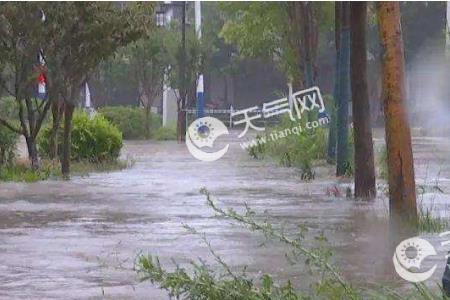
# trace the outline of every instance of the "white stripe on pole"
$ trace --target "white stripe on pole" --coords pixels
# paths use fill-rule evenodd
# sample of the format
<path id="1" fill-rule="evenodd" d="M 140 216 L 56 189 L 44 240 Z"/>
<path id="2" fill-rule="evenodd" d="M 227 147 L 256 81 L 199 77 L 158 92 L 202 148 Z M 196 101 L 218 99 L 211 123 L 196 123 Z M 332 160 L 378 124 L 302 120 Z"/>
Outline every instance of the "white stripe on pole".
<path id="1" fill-rule="evenodd" d="M 201 30 L 201 2 L 199 1 L 195 1 L 195 28 L 198 39 L 200 40 L 202 35 Z"/>
<path id="2" fill-rule="evenodd" d="M 87 81 L 85 84 L 85 106 L 86 108 L 90 108 L 91 106 L 91 96 L 89 87 Z"/>

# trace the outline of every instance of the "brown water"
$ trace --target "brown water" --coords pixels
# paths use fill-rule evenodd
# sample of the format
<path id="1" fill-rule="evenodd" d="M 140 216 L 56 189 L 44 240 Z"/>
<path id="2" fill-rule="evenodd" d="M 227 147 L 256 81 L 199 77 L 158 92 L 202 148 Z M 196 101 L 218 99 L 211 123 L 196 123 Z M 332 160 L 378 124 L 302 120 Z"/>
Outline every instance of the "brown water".
<path id="1" fill-rule="evenodd" d="M 133 167 L 119 172 L 96 174 L 83 178 L 77 177 L 68 182 L 55 180 L 30 184 L 18 183 L 0 183 L 0 299 L 84 299 L 88 298 L 127 299 L 169 299 L 166 294 L 147 282 L 140 283 L 133 269 L 134 260 L 139 253 L 151 253 L 159 256 L 164 264 L 171 266 L 170 257 L 182 264 L 200 258 L 214 264 L 212 256 L 199 237 L 187 233 L 182 224 L 187 224 L 206 234 L 217 254 L 236 269 L 248 265 L 249 274 L 257 278 L 263 273 L 274 273 L 281 282 L 291 277 L 297 285 L 305 285 L 309 277 L 301 264 L 293 265 L 285 260 L 285 247 L 272 241 L 261 247 L 264 238 L 228 221 L 214 217 L 214 213 L 206 206 L 204 197 L 198 192 L 201 187 L 207 187 L 221 205 L 242 211 L 244 201 L 260 214 L 266 210 L 277 227 L 285 224 L 287 232 L 293 232 L 298 224 L 306 224 L 312 236 L 323 232 L 328 238 L 338 263 L 347 277 L 361 283 L 379 282 L 399 279 L 390 275 L 392 254 L 387 251 L 386 199 L 381 191 L 376 202 L 364 202 L 327 195 L 327 189 L 336 186 L 345 194 L 345 187 L 351 183 L 334 179 L 332 168 L 318 168 L 319 178 L 311 182 L 303 182 L 295 169 L 277 167 L 270 162 L 253 160 L 234 143 L 224 159 L 211 163 L 200 162 L 191 157 L 185 146 L 172 142 L 127 142 L 125 154 L 132 156 L 136 162 Z M 446 215 L 450 188 L 450 143 L 445 139 L 415 138 L 414 142 L 417 182 L 426 186 L 427 194 L 419 197 L 438 214 Z M 432 280 L 439 281 L 442 273 L 444 249 L 435 235 L 428 235 L 440 254 L 426 264 L 440 263 Z M 432 189 L 437 182 L 444 194 Z M 380 182 L 380 191 L 386 188 Z"/>

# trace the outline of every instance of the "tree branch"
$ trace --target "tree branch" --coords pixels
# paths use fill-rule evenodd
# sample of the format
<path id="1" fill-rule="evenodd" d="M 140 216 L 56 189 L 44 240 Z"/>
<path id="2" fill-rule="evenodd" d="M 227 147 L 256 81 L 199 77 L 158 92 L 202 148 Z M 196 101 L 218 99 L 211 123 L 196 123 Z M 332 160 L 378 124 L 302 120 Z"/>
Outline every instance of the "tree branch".
<path id="1" fill-rule="evenodd" d="M 0 124 L 6 127 L 12 131 L 18 134 L 22 135 L 23 134 L 23 130 L 22 132 L 21 130 L 16 128 L 11 124 L 7 121 L 3 119 L 0 118 Z"/>
<path id="2" fill-rule="evenodd" d="M 49 100 L 47 100 L 43 109 L 42 113 L 40 113 L 40 114 L 37 121 L 36 122 L 35 131 L 33 134 L 33 138 L 37 138 L 36 137 L 39 132 L 43 122 L 46 116 L 48 111 L 51 106 L 51 101 Z"/>

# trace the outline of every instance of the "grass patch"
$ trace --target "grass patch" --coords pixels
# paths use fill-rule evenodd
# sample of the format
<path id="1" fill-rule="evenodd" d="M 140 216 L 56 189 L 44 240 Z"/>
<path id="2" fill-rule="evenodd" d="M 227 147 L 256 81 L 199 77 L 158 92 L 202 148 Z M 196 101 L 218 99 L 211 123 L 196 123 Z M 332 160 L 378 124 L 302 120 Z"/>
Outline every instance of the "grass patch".
<path id="1" fill-rule="evenodd" d="M 16 182 L 34 182 L 48 179 L 51 174 L 51 170 L 46 168 L 42 168 L 41 170 L 36 171 L 32 170 L 29 166 L 21 164 L 14 164 L 16 165 L 5 166 L 0 169 L 0 181 L 4 181 L 9 182 L 11 181 Z"/>
<path id="2" fill-rule="evenodd" d="M 46 160 L 41 161 L 41 167 L 39 170 L 35 171 L 31 169 L 27 161 L 20 161 L 13 165 L 0 168 L 0 181 L 9 182 L 34 182 L 46 180 L 50 178 L 62 178 L 61 168 L 59 162 Z M 71 175 L 78 176 L 86 176 L 92 173 L 107 172 L 118 171 L 132 166 L 134 162 L 130 160 L 116 160 L 112 161 L 106 161 L 98 163 L 94 163 L 85 161 L 73 162 L 71 164 Z"/>
<path id="3" fill-rule="evenodd" d="M 422 233 L 426 232 L 431 233 L 439 233 L 446 230 L 448 227 L 449 223 L 447 219 L 439 217 L 433 216 L 432 211 L 431 209 L 420 207 L 419 210 L 419 214 L 418 218 L 417 227 L 418 231 Z"/>
<path id="4" fill-rule="evenodd" d="M 72 163 L 71 167 L 71 171 L 73 175 L 77 175 L 84 176 L 88 175 L 89 173 L 106 172 L 110 172 L 122 170 L 132 166 L 135 162 L 128 160 L 117 160 L 113 161 L 110 161 L 98 163 L 93 163 L 84 161 L 76 162 Z"/>
<path id="5" fill-rule="evenodd" d="M 177 138 L 176 126 L 168 126 L 166 127 L 161 127 L 157 129 L 153 132 L 152 138 L 156 140 L 163 141 L 172 140 L 176 140 Z"/>

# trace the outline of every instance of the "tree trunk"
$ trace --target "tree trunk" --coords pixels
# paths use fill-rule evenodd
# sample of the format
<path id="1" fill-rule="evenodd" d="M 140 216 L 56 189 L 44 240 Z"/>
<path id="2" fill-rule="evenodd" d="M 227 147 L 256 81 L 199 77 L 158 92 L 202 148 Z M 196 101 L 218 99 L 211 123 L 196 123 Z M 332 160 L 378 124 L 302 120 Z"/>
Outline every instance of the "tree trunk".
<path id="1" fill-rule="evenodd" d="M 186 129 L 186 111 L 182 110 L 178 112 L 177 128 L 178 142 L 180 142 L 181 143 L 185 141 Z"/>
<path id="2" fill-rule="evenodd" d="M 355 181 L 355 197 L 369 198 L 373 198 L 376 194 L 374 161 L 370 109 L 368 94 L 367 71 L 366 40 L 366 31 L 367 9 L 366 2 L 351 2 L 351 79 L 352 101 L 354 136 L 354 151 L 355 171 L 354 175 Z"/>
<path id="3" fill-rule="evenodd" d="M 70 170 L 71 148 L 71 138 L 72 120 L 74 108 L 75 108 L 73 104 L 66 102 L 64 106 L 64 123 L 63 144 L 62 155 L 61 168 L 63 177 L 67 179 L 70 175 Z"/>
<path id="4" fill-rule="evenodd" d="M 345 175 L 349 164 L 348 159 L 348 104 L 350 97 L 350 5 L 348 1 L 342 2 L 341 24 L 342 28 L 340 38 L 340 49 L 338 66 L 339 88 L 338 86 L 337 113 L 337 162 L 336 175 L 339 176 Z"/>
<path id="5" fill-rule="evenodd" d="M 37 148 L 36 141 L 32 136 L 26 136 L 25 138 L 30 161 L 32 170 L 36 171 L 38 170 L 40 166 Z"/>
<path id="6" fill-rule="evenodd" d="M 186 71 L 186 1 L 182 1 L 182 33 L 181 50 L 180 73 L 180 87 L 179 89 L 180 97 L 178 105 L 177 131 L 178 139 L 179 142 L 185 142 L 186 124 L 186 110 L 187 96 Z"/>
<path id="7" fill-rule="evenodd" d="M 414 166 L 410 130 L 406 108 L 405 69 L 402 33 L 400 19 L 400 8 L 398 2 L 380 2 L 377 6 L 380 37 L 384 52 L 382 63 L 383 67 L 383 95 L 388 167 L 389 196 L 390 220 L 394 230 L 404 231 L 412 222 L 416 222 L 417 218 L 416 192 L 415 187 Z"/>
<path id="8" fill-rule="evenodd" d="M 146 117 L 145 123 L 146 121 L 145 128 L 146 126 L 145 131 L 146 129 L 145 135 L 146 139 L 148 139 L 150 138 L 151 130 L 151 109 L 147 102 L 147 105 L 145 107 L 145 119 Z"/>
<path id="9" fill-rule="evenodd" d="M 313 12 L 312 11 L 312 3 L 306 2 L 301 2 L 303 6 L 302 9 L 303 14 L 302 18 L 303 36 L 303 43 L 304 51 L 305 71 L 306 87 L 308 88 L 314 86 L 313 65 L 313 57 L 312 50 L 313 45 L 312 41 L 313 37 L 313 32 L 312 25 L 313 27 L 312 16 Z"/>
<path id="10" fill-rule="evenodd" d="M 63 112 L 64 107 L 64 103 L 60 101 L 54 101 L 52 105 L 52 131 L 49 140 L 50 159 L 55 159 L 58 155 L 58 133 Z"/>
<path id="11" fill-rule="evenodd" d="M 292 68 L 291 71 L 292 80 L 294 88 L 302 89 L 306 86 L 305 80 L 305 76 L 304 72 L 305 68 L 304 54 L 303 35 L 303 12 L 302 3 L 298 1 L 294 1 L 290 2 L 286 2 L 286 8 L 287 12 L 290 31 L 287 33 L 289 34 L 288 39 L 290 47 L 294 50 L 295 56 L 296 64 L 295 68 Z"/>
<path id="12" fill-rule="evenodd" d="M 339 58 L 340 39 L 341 23 L 340 25 L 341 17 L 341 2 L 335 2 L 335 49 L 336 53 L 335 60 L 335 76 L 333 96 L 333 101 L 332 106 L 329 112 L 330 120 L 328 139 L 327 159 L 328 163 L 335 163 L 336 159 L 336 134 L 337 130 L 336 117 L 337 102 L 338 98 L 339 76 L 338 66 Z"/>

